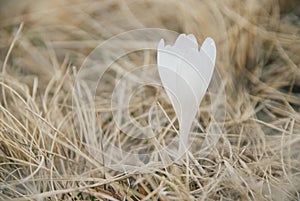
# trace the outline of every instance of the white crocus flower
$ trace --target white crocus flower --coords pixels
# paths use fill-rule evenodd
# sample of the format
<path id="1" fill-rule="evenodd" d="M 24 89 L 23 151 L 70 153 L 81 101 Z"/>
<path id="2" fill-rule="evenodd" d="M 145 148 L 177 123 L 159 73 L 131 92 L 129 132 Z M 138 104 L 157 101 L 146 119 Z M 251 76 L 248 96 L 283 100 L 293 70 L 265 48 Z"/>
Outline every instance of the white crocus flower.
<path id="1" fill-rule="evenodd" d="M 213 74 L 215 64 L 216 52 L 216 48 L 214 40 L 211 38 L 206 38 L 199 51 L 197 41 L 194 35 L 190 34 L 191 35 L 180 34 L 177 39 L 173 47 L 169 45 L 165 46 L 163 39 L 159 42 L 157 56 L 157 61 L 160 78 L 174 109 L 179 121 L 179 131 L 180 135 L 179 140 L 179 145 L 178 156 L 182 156 L 186 151 L 188 143 L 188 136 L 194 119 L 197 113 L 199 105 L 205 94 Z"/>

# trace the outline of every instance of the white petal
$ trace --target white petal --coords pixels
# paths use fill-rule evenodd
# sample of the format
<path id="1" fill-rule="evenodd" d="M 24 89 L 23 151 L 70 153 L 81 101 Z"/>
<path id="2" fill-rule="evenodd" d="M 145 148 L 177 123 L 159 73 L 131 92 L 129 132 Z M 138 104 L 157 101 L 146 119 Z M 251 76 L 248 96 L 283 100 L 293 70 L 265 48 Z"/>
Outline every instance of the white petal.
<path id="1" fill-rule="evenodd" d="M 193 34 L 190 34 L 186 36 L 195 43 L 198 49 L 198 43 L 196 38 Z"/>
<path id="2" fill-rule="evenodd" d="M 158 49 L 163 49 L 165 47 L 164 40 L 165 39 L 161 39 L 158 46 Z"/>
<path id="3" fill-rule="evenodd" d="M 174 47 L 178 48 L 179 50 L 184 51 L 191 49 L 195 49 L 196 50 L 198 49 L 198 45 L 197 41 L 195 37 L 193 39 L 193 35 L 190 34 L 190 36 L 186 36 L 185 34 L 181 34 L 177 39 L 174 45 Z"/>
<path id="4" fill-rule="evenodd" d="M 209 57 L 213 62 L 213 65 L 215 65 L 216 53 L 216 48 L 214 40 L 212 38 L 208 37 L 209 38 L 206 38 L 201 47 L 201 51 L 204 51 Z"/>

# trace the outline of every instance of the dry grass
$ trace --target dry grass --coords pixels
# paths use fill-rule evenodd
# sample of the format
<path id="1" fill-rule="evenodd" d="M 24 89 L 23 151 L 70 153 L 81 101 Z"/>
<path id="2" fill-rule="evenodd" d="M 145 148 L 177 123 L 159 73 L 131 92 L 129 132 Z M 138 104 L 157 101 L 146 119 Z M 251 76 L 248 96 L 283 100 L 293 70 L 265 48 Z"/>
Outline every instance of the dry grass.
<path id="1" fill-rule="evenodd" d="M 300 198 L 300 9 L 297 1 L 247 0 L 242 2 L 233 0 L 203 1 L 190 0 L 184 1 L 133 1 L 104 0 L 100 1 L 56 1 L 1 1 L 0 28 L 0 57 L 1 61 L 0 88 L 0 200 L 7 200 L 194 200 L 296 200 Z M 87 134 L 78 131 L 77 126 L 89 123 L 84 121 L 75 121 L 72 105 L 72 90 L 76 74 L 86 56 L 101 42 L 117 34 L 128 30 L 146 27 L 155 27 L 171 29 L 181 33 L 194 33 L 201 42 L 207 35 L 214 38 L 218 48 L 217 67 L 226 86 L 226 119 L 220 140 L 206 157 L 199 157 L 194 153 L 186 157 L 182 165 L 174 164 L 166 168 L 160 168 L 149 174 L 121 174 L 111 171 L 88 154 L 84 143 L 80 138 Z M 116 128 L 110 118 L 110 107 L 100 93 L 97 105 L 98 112 L 105 117 L 99 126 L 103 134 L 116 133 Z M 113 68 L 110 75 L 118 77 L 122 69 L 155 59 L 155 54 L 150 53 L 137 57 L 133 55 L 120 62 L 119 68 Z M 141 99 L 131 108 L 140 115 L 146 113 L 150 103 Z M 114 88 L 114 81 L 105 81 L 105 89 Z M 201 121 L 208 122 L 204 115 Z"/>

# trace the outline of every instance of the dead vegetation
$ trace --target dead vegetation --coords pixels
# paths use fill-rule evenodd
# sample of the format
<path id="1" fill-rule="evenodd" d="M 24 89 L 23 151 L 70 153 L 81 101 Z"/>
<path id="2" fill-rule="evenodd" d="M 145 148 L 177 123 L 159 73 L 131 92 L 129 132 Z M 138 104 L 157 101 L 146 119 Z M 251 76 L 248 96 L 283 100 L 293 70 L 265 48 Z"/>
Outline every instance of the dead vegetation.
<path id="1" fill-rule="evenodd" d="M 203 1 L 190 0 L 184 1 L 169 0 L 165 1 L 119 1 L 115 0 L 89 1 L 1 1 L 0 20 L 0 59 L 1 63 L 0 88 L 0 200 L 182 200 L 296 200 L 300 197 L 300 8 L 296 1 L 257 0 L 237 1 L 233 0 Z M 81 138 L 84 133 L 78 134 L 77 126 L 89 124 L 84 121 L 75 121 L 72 105 L 72 91 L 76 74 L 87 55 L 100 43 L 117 34 L 130 30 L 145 27 L 165 28 L 182 33 L 193 33 L 201 43 L 206 36 L 214 37 L 218 49 L 216 66 L 226 86 L 226 119 L 220 140 L 206 157 L 197 157 L 197 154 L 187 156 L 183 165 L 174 164 L 166 168 L 160 168 L 149 174 L 126 174 L 113 172 L 91 157 Z M 97 112 L 104 113 L 105 120 L 99 126 L 106 135 L 115 132 L 116 128 L 110 116 L 106 114 L 111 108 L 104 96 L 98 96 Z M 150 53 L 139 57 L 133 55 L 120 61 L 118 69 L 155 59 L 155 54 Z M 140 102 L 135 103 L 132 110 L 141 115 L 147 112 L 150 102 L 139 98 Z M 115 84 L 108 79 L 104 84 L 107 89 L 113 88 Z M 117 76 L 120 72 L 112 68 L 110 76 Z M 202 122 L 210 121 L 203 117 Z"/>

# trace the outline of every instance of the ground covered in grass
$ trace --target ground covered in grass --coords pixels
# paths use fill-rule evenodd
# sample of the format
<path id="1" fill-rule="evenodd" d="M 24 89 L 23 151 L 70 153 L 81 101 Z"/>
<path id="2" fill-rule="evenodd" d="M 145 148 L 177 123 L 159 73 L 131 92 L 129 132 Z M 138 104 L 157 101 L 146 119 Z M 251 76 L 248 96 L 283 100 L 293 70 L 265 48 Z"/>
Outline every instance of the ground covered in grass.
<path id="1" fill-rule="evenodd" d="M 300 8 L 297 0 L 253 0 L 239 1 L 233 0 L 201 1 L 191 0 L 183 1 L 169 0 L 137 1 L 133 0 L 71 1 L 33 1 L 1 0 L 0 6 L 0 200 L 222 200 L 300 200 Z M 196 137 L 191 150 L 183 159 L 181 163 L 175 163 L 163 168 L 154 168 L 148 173 L 125 173 L 112 170 L 94 155 L 87 143 L 91 140 L 98 155 L 102 156 L 101 141 L 103 136 L 115 136 L 119 145 L 128 142 L 128 136 L 119 131 L 111 115 L 116 108 L 111 107 L 107 94 L 115 88 L 117 78 L 123 75 L 133 66 L 147 64 L 156 59 L 156 53 L 149 51 L 136 52 L 121 58 L 110 69 L 100 84 L 101 88 L 94 100 L 97 116 L 97 138 L 92 138 L 93 133 L 87 131 L 90 119 L 84 115 L 79 119 L 76 112 L 83 107 L 75 103 L 72 94 L 77 76 L 84 59 L 102 42 L 116 35 L 131 30 L 151 27 L 168 29 L 181 33 L 193 33 L 201 44 L 206 36 L 214 38 L 217 48 L 217 56 L 216 67 L 225 86 L 226 114 L 219 139 L 205 155 L 198 154 L 206 135 L 215 135 L 206 130 L 211 118 L 205 109 L 213 102 L 206 99 L 200 106 L 203 112 L 198 118 L 204 129 L 194 130 L 192 134 Z M 145 118 L 152 103 L 156 101 L 165 108 L 164 112 L 174 118 L 174 112 L 162 90 L 148 88 L 145 93 L 135 95 L 130 105 L 131 117 L 141 124 L 147 123 Z M 175 119 L 173 126 L 170 121 L 162 122 L 160 132 L 170 133 L 160 141 L 168 142 L 174 135 L 178 126 Z M 138 141 L 131 141 L 129 148 L 142 149 L 143 144 Z M 140 42 L 132 38 L 132 45 Z M 101 57 L 106 58 L 105 53 Z"/>

